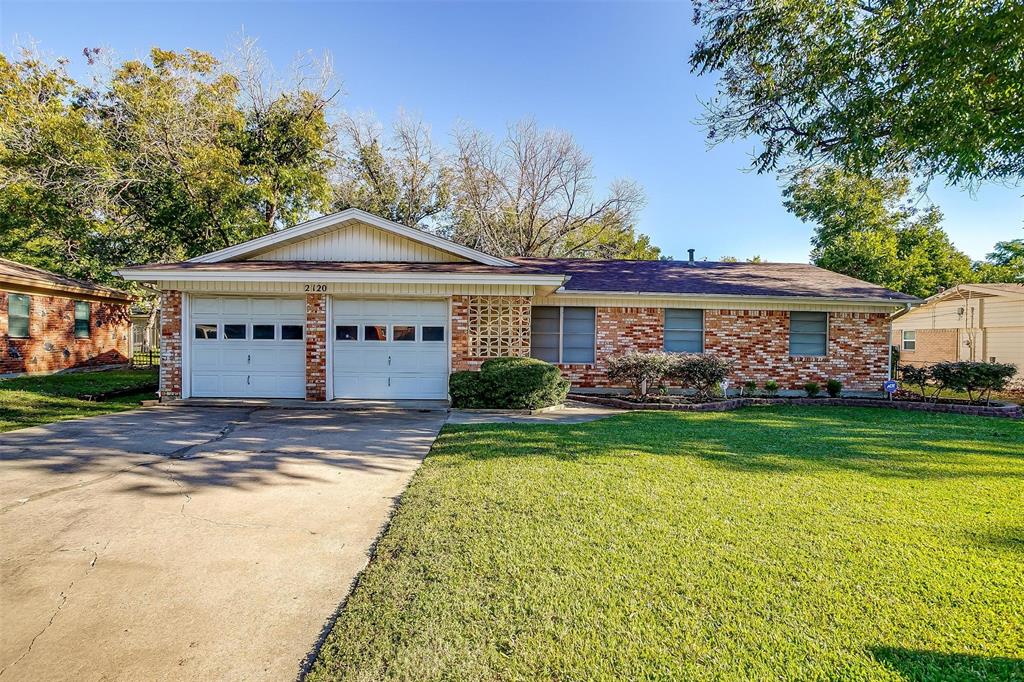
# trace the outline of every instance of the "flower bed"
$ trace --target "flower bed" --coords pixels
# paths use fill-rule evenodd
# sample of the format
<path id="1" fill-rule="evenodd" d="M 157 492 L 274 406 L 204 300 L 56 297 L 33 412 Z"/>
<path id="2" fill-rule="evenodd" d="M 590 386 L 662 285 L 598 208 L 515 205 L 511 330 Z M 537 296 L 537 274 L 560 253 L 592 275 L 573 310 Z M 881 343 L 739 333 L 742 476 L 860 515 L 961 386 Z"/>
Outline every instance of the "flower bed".
<path id="1" fill-rule="evenodd" d="M 746 406 L 788 404 L 795 405 L 876 407 L 915 411 L 962 414 L 1020 419 L 1024 414 L 1020 405 L 1009 403 L 982 405 L 947 402 L 936 403 L 903 399 L 891 400 L 880 398 L 843 397 L 836 398 L 738 397 L 699 402 L 638 402 L 625 397 L 577 393 L 570 393 L 569 398 L 578 401 L 623 409 L 642 410 L 668 410 L 698 412 L 735 410 Z"/>

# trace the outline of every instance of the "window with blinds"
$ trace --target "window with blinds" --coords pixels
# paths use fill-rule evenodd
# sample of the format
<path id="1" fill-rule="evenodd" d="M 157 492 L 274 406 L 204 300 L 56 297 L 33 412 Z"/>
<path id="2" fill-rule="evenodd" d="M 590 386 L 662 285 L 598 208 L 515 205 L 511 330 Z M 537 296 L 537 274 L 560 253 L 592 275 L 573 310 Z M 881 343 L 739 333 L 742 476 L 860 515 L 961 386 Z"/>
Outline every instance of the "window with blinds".
<path id="1" fill-rule="evenodd" d="M 664 332 L 664 350 L 668 352 L 689 353 L 703 353 L 703 309 L 665 309 Z"/>
<path id="2" fill-rule="evenodd" d="M 825 356 L 827 352 L 828 324 L 828 314 L 823 312 L 802 312 L 792 311 L 790 315 L 789 351 L 791 356 Z"/>

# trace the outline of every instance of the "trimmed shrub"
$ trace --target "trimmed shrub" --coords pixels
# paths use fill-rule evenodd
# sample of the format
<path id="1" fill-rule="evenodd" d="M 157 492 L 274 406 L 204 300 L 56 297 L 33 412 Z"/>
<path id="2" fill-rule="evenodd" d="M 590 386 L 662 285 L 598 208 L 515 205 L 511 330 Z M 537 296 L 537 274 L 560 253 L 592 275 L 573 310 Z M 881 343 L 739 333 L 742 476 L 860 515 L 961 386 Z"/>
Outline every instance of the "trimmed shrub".
<path id="1" fill-rule="evenodd" d="M 512 358 L 506 357 L 484 361 L 479 372 L 466 371 L 453 373 L 450 378 L 449 387 L 453 407 L 484 409 L 535 409 L 559 404 L 564 401 L 569 389 L 569 382 L 562 377 L 558 368 L 551 364 L 531 358 Z"/>
<path id="2" fill-rule="evenodd" d="M 969 362 L 940 362 L 930 368 L 931 378 L 938 383 L 940 390 L 947 388 L 960 391 L 966 391 L 971 402 L 984 400 L 988 403 L 992 390 L 1001 391 L 1017 372 L 1017 366 L 1007 363 Z"/>
<path id="3" fill-rule="evenodd" d="M 651 352 L 645 353 L 633 351 L 620 356 L 609 358 L 606 362 L 607 369 L 606 374 L 609 380 L 620 383 L 625 383 L 630 386 L 634 396 L 639 400 L 643 400 L 652 389 L 658 387 L 662 379 L 670 372 L 674 359 L 671 355 L 661 352 Z"/>
<path id="4" fill-rule="evenodd" d="M 743 392 L 740 394 L 752 395 L 756 392 L 757 388 L 757 383 L 753 380 L 749 380 L 743 383 Z"/>
<path id="5" fill-rule="evenodd" d="M 826 390 L 829 396 L 835 398 L 840 396 L 842 392 L 842 383 L 838 380 L 833 378 L 826 381 Z"/>
<path id="6" fill-rule="evenodd" d="M 808 382 L 804 385 L 804 389 L 808 397 L 812 398 L 817 397 L 820 392 L 820 385 L 816 382 L 810 381 L 812 382 Z"/>
<path id="7" fill-rule="evenodd" d="M 929 367 L 918 367 L 911 365 L 902 365 L 899 369 L 903 382 L 915 386 L 922 397 L 926 397 L 927 387 L 929 382 L 932 378 L 931 372 Z"/>
<path id="8" fill-rule="evenodd" d="M 774 396 L 778 394 L 779 390 L 779 386 L 777 382 L 773 380 L 769 380 L 765 382 L 764 387 L 765 392 L 770 396 Z"/>
<path id="9" fill-rule="evenodd" d="M 673 358 L 669 376 L 678 379 L 684 387 L 694 389 L 696 396 L 698 400 L 709 400 L 713 395 L 715 390 L 728 375 L 731 368 L 731 363 L 711 354 L 687 354 L 678 355 Z"/>

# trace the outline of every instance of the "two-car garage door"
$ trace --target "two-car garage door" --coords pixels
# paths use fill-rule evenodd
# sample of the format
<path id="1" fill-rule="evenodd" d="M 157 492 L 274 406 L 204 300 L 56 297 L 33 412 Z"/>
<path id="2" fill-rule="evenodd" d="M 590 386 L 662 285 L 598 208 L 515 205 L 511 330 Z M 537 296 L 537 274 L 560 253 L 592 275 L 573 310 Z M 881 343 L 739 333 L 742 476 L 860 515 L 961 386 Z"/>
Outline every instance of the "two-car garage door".
<path id="1" fill-rule="evenodd" d="M 444 399 L 447 395 L 448 366 L 448 304 L 442 300 L 360 300 L 334 299 L 332 319 L 328 326 L 334 394 L 335 398 L 388 399 Z M 195 297 L 191 298 L 191 394 L 196 397 L 302 398 L 305 394 L 304 300 L 283 298 Z"/>

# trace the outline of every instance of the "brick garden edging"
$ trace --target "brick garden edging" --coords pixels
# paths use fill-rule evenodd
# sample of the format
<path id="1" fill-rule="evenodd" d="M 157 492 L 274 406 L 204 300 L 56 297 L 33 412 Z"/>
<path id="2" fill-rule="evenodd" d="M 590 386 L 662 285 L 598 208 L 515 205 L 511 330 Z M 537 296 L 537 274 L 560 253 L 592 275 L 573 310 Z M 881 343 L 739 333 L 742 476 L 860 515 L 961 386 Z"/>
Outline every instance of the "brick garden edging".
<path id="1" fill-rule="evenodd" d="M 570 393 L 569 399 L 610 407 L 633 410 L 656 410 L 698 412 L 714 412 L 729 411 L 749 406 L 762 405 L 802 405 L 888 408 L 909 411 L 948 413 L 1018 419 L 1024 418 L 1021 405 L 1009 404 L 985 406 L 950 404 L 936 404 L 928 402 L 906 401 L 891 401 L 883 399 L 861 398 L 733 398 L 704 403 L 640 403 L 620 398 L 588 394 Z"/>

